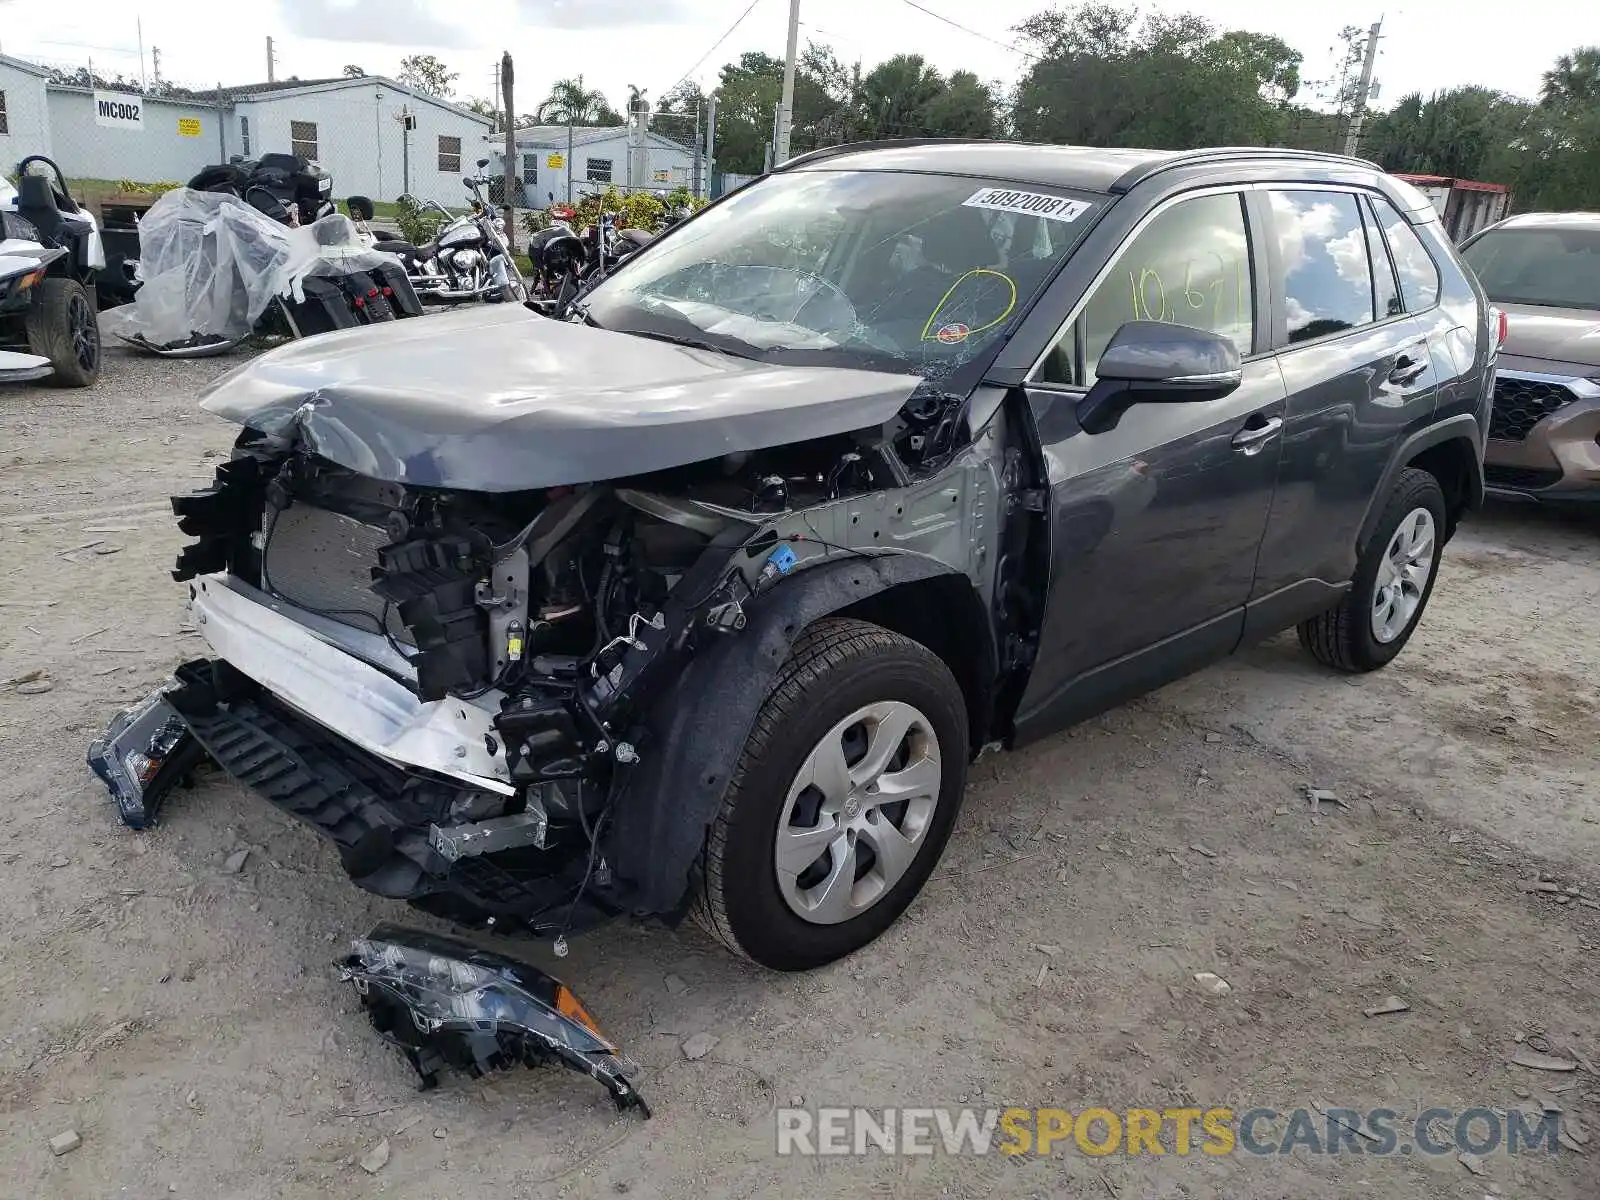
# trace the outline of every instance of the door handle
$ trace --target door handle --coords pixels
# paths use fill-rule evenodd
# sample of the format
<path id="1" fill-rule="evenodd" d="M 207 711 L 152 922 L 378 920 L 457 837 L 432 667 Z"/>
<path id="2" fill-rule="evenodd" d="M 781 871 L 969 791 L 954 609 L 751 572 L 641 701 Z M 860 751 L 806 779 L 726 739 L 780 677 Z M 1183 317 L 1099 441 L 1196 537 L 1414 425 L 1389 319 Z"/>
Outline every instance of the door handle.
<path id="1" fill-rule="evenodd" d="M 1429 362 L 1426 356 L 1418 358 L 1409 353 L 1404 353 L 1396 360 L 1387 377 L 1390 383 L 1402 386 L 1408 385 L 1416 381 L 1429 368 Z"/>
<path id="2" fill-rule="evenodd" d="M 1281 417 L 1273 416 L 1257 426 L 1248 426 L 1238 431 L 1230 441 L 1233 448 L 1247 455 L 1253 455 L 1259 452 L 1269 440 L 1278 434 L 1284 422 Z"/>

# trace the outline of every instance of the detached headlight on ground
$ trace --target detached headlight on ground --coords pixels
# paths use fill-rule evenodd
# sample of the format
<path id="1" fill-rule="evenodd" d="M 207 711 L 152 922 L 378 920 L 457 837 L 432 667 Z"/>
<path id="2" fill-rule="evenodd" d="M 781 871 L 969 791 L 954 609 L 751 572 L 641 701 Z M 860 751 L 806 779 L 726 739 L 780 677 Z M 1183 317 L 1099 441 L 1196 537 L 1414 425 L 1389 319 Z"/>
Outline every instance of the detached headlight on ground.
<path id="1" fill-rule="evenodd" d="M 522 1064 L 533 1067 L 555 1062 L 588 1075 L 607 1087 L 620 1112 L 636 1107 L 648 1118 L 650 1109 L 626 1077 L 627 1066 L 568 987 L 534 967 L 458 939 L 384 923 L 353 943 L 352 952 L 337 964 L 342 979 L 353 983 L 376 1030 L 403 1051 L 420 1076 L 424 1090 L 437 1086 L 439 1071 L 450 1067 L 474 1077 Z"/>

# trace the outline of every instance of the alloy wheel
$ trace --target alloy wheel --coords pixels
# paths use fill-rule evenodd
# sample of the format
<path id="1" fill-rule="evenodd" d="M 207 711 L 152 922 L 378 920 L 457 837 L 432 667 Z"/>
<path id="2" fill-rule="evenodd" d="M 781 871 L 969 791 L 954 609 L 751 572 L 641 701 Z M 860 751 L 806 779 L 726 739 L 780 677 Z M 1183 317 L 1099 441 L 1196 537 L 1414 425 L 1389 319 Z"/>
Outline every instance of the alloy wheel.
<path id="1" fill-rule="evenodd" d="M 1398 525 L 1380 563 L 1375 584 L 1371 617 L 1373 638 L 1382 645 L 1392 642 L 1409 628 L 1420 609 L 1432 570 L 1436 536 L 1435 520 L 1427 508 L 1418 507 L 1407 514 Z"/>
<path id="2" fill-rule="evenodd" d="M 855 918 L 882 900 L 906 874 L 919 853 L 938 805 L 942 778 L 940 746 L 931 721 L 918 708 L 897 700 L 866 705 L 836 724 L 809 753 L 790 786 L 775 839 L 775 867 L 780 892 L 793 913 L 815 924 L 836 924 Z"/>
<path id="3" fill-rule="evenodd" d="M 83 294 L 73 294 L 68 303 L 68 324 L 75 361 L 83 370 L 92 372 L 99 362 L 100 350 L 100 340 L 98 328 L 88 300 Z"/>

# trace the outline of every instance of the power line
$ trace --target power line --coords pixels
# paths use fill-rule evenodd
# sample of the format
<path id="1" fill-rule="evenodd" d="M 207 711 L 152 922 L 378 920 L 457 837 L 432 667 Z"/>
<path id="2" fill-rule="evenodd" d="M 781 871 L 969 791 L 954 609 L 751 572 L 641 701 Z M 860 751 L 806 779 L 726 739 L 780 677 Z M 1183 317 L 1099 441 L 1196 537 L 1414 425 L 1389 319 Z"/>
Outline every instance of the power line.
<path id="1" fill-rule="evenodd" d="M 916 2 L 916 0 L 902 0 L 909 6 L 924 14 L 965 33 L 1017 54 L 1029 60 L 1036 60 L 1037 56 L 1009 43 L 1004 42 L 961 24 Z"/>
<path id="2" fill-rule="evenodd" d="M 662 95 L 667 95 L 683 83 L 732 35 L 762 0 L 752 0 L 735 21 L 690 68 L 669 88 Z"/>

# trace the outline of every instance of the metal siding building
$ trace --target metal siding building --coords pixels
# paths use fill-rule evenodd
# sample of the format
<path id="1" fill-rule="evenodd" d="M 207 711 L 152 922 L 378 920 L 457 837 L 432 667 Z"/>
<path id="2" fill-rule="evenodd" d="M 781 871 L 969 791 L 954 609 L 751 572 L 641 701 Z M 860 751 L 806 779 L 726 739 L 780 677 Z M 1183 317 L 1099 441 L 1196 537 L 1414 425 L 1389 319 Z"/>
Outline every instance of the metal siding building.
<path id="1" fill-rule="evenodd" d="M 142 129 L 106 127 L 96 122 L 93 91 L 51 84 L 46 91 L 54 159 L 68 177 L 147 182 L 184 182 L 207 165 L 218 162 L 222 151 L 221 123 L 217 109 L 211 105 L 143 97 Z"/>
<path id="2" fill-rule="evenodd" d="M 46 84 L 48 73 L 34 64 L 0 55 L 0 110 L 4 115 L 0 133 L 0 174 L 10 175 L 20 158 L 33 154 L 52 155 L 51 131 L 47 113 Z"/>
<path id="3" fill-rule="evenodd" d="M 255 157 L 268 152 L 308 151 L 333 178 L 335 197 L 363 194 L 380 201 L 391 201 L 407 190 L 417 197 L 460 207 L 467 197 L 460 177 L 473 171 L 476 159 L 485 157 L 490 121 L 453 105 L 413 92 L 383 77 L 371 76 L 327 81 L 287 82 L 223 89 L 230 108 L 227 126 L 228 154 Z M 417 127 L 407 132 L 402 118 L 408 110 Z M 459 140 L 459 162 L 446 156 L 455 143 Z"/>
<path id="4" fill-rule="evenodd" d="M 534 207 L 544 207 L 553 193 L 556 202 L 566 202 L 569 173 L 573 181 L 572 200 L 604 190 L 609 184 L 626 191 L 630 154 L 629 131 L 625 126 L 572 129 L 571 162 L 567 161 L 569 132 L 566 126 L 532 126 L 516 130 L 516 144 L 521 161 L 518 166 L 528 200 Z M 644 142 L 649 161 L 649 177 L 640 185 L 646 190 L 666 190 L 692 186 L 693 150 L 660 134 L 648 132 Z M 493 151 L 494 170 L 503 170 L 503 148 Z M 560 167 L 549 166 L 552 154 L 563 159 Z M 710 180 L 710 164 L 705 165 L 705 179 Z"/>

